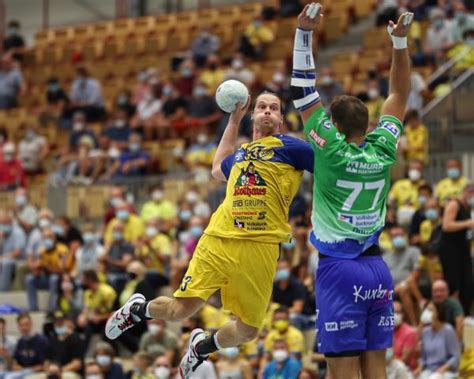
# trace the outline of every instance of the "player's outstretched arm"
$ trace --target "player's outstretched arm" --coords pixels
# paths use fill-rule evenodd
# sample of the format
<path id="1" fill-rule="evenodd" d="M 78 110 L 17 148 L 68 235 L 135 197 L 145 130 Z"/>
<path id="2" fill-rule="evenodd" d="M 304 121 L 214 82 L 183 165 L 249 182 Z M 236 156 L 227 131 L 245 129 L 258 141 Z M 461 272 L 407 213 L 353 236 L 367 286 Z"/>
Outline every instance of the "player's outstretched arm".
<path id="1" fill-rule="evenodd" d="M 413 19 L 413 13 L 405 12 L 400 17 L 396 25 L 390 20 L 387 30 L 392 39 L 393 47 L 392 62 L 390 74 L 390 86 L 389 95 L 382 108 L 381 115 L 391 115 L 403 121 L 407 101 L 410 91 L 411 80 L 410 79 L 410 59 L 407 46 L 407 38 Z"/>
<path id="2" fill-rule="evenodd" d="M 299 112 L 304 123 L 306 122 L 314 111 L 322 106 L 320 98 L 315 86 L 316 80 L 315 66 L 312 49 L 312 41 L 313 31 L 319 24 L 322 16 L 321 12 L 322 6 L 318 3 L 313 2 L 305 6 L 303 10 L 298 17 L 298 21 L 294 44 L 293 59 L 293 69 L 291 83 L 291 87 L 294 105 Z"/>
<path id="3" fill-rule="evenodd" d="M 226 176 L 222 170 L 222 163 L 224 159 L 235 152 L 235 146 L 237 141 L 239 128 L 241 122 L 248 110 L 251 102 L 251 97 L 249 96 L 246 104 L 242 107 L 240 103 L 237 103 L 235 111 L 231 113 L 228 123 L 217 149 L 213 160 L 212 173 L 213 177 L 218 180 L 225 181 L 227 180 Z"/>

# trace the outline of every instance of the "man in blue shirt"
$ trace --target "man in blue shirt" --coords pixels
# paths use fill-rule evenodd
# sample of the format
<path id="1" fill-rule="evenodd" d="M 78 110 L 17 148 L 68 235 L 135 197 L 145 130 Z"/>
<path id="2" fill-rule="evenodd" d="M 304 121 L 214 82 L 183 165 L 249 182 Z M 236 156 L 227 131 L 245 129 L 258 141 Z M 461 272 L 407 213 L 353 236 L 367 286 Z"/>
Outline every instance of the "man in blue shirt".
<path id="1" fill-rule="evenodd" d="M 104 132 L 107 137 L 120 148 L 124 148 L 127 146 L 128 142 L 131 132 L 129 125 L 128 118 L 126 110 L 122 109 L 118 109 L 115 113 L 115 116 L 113 120 L 107 127 Z"/>
<path id="2" fill-rule="evenodd" d="M 272 355 L 273 359 L 265 368 L 263 374 L 263 379 L 296 379 L 301 369 L 301 363 L 289 355 L 287 342 L 284 340 L 276 340 L 274 343 L 274 347 Z"/>
<path id="3" fill-rule="evenodd" d="M 111 169 L 111 176 L 117 179 L 126 177 L 141 176 L 145 175 L 150 158 L 149 154 L 141 148 L 141 136 L 137 133 L 132 133 L 129 138 L 128 149 L 123 152 L 122 153 L 118 160 Z"/>
<path id="4" fill-rule="evenodd" d="M 75 110 L 81 110 L 87 115 L 87 120 L 92 122 L 101 120 L 105 114 L 104 101 L 101 84 L 95 79 L 89 76 L 87 69 L 83 67 L 79 67 L 76 72 L 77 75 L 71 86 L 71 92 L 70 96 L 72 108 Z"/>

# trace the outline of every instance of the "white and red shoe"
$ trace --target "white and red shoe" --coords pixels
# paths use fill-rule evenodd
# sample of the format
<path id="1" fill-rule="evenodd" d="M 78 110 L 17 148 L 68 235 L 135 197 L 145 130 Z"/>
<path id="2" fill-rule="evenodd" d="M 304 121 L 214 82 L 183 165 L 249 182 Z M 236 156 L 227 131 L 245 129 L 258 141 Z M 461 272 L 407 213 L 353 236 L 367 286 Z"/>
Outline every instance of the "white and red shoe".
<path id="1" fill-rule="evenodd" d="M 146 301 L 145 297 L 141 294 L 135 293 L 127 300 L 128 301 L 109 318 L 106 324 L 105 331 L 107 338 L 114 340 L 121 336 L 124 332 L 140 322 L 135 320 L 132 315 L 130 311 L 131 306 L 137 303 L 141 303 Z"/>
<path id="2" fill-rule="evenodd" d="M 193 330 L 189 338 L 188 350 L 182 359 L 179 366 L 179 372 L 181 379 L 191 379 L 198 368 L 207 358 L 207 356 L 202 356 L 197 353 L 196 348 L 197 344 L 206 338 L 206 334 L 203 329 L 198 328 Z"/>

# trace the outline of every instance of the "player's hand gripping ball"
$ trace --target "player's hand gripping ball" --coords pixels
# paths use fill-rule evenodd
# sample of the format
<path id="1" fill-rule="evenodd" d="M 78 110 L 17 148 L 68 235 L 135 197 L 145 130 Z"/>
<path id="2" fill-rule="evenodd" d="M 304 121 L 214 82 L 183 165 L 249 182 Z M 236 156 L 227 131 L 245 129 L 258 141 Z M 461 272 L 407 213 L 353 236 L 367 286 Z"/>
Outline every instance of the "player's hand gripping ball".
<path id="1" fill-rule="evenodd" d="M 249 92 L 247 88 L 244 84 L 239 81 L 235 80 L 227 80 L 218 87 L 216 91 L 216 101 L 218 105 L 224 112 L 231 113 L 236 110 L 236 106 L 239 101 L 244 107 L 247 102 Z"/>

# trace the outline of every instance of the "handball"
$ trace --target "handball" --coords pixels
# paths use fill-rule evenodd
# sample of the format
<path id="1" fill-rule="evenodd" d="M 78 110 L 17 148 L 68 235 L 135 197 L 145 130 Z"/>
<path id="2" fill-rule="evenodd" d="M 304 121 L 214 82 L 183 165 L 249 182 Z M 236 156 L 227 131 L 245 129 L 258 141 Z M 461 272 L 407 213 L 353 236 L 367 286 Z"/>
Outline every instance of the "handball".
<path id="1" fill-rule="evenodd" d="M 239 81 L 235 80 L 227 80 L 218 87 L 216 91 L 216 101 L 219 107 L 225 112 L 230 113 L 235 111 L 237 103 L 240 102 L 242 108 L 247 102 L 249 92 L 247 88 L 244 84 Z"/>

